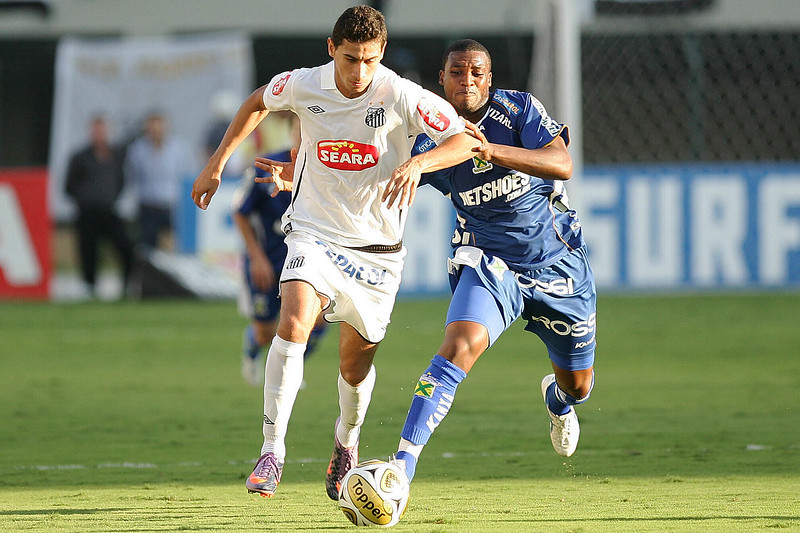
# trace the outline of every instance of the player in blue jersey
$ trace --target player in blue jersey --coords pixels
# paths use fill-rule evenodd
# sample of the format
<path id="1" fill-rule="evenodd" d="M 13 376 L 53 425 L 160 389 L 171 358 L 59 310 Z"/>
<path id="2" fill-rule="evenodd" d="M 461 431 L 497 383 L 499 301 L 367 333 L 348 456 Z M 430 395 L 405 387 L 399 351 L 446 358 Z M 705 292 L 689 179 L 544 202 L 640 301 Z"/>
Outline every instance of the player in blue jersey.
<path id="1" fill-rule="evenodd" d="M 571 177 L 572 161 L 567 149 L 568 129 L 551 118 L 538 100 L 528 93 L 492 88 L 491 58 L 487 49 L 475 40 L 463 40 L 453 43 L 444 54 L 439 79 L 447 99 L 469 123 L 468 127 L 481 142 L 474 158 L 451 168 L 424 175 L 420 184 L 428 183 L 450 197 L 457 213 L 457 225 L 452 241 L 454 250 L 448 264 L 453 295 L 447 314 L 444 340 L 429 366 L 418 381 L 395 458 L 412 480 L 421 450 L 451 407 L 458 386 L 481 355 L 520 316 L 527 321 L 525 329 L 539 336 L 547 347 L 553 370 L 540 384 L 550 421 L 551 441 L 557 453 L 565 457 L 574 454 L 579 438 L 579 423 L 573 406 L 587 401 L 594 382 L 593 368 L 595 348 L 595 287 L 577 214 L 570 209 L 563 183 Z M 419 152 L 432 148 L 433 142 L 421 136 L 414 149 Z"/>
<path id="2" fill-rule="evenodd" d="M 287 255 L 287 247 L 284 241 L 285 235 L 281 228 L 281 218 L 291 200 L 291 191 L 275 192 L 273 183 L 254 183 L 254 176 L 263 177 L 267 172 L 255 167 L 248 170 L 237 189 L 233 203 L 233 218 L 245 244 L 244 263 L 244 283 L 239 300 L 240 312 L 251 319 L 243 334 L 242 357 L 242 375 L 246 382 L 254 386 L 263 386 L 263 364 L 259 358 L 263 348 L 269 344 L 276 334 L 280 306 L 278 280 Z M 303 358 L 308 358 L 325 329 L 327 323 L 319 318 L 316 327 L 312 330 Z M 291 162 L 290 150 L 268 156 L 268 160 Z M 299 137 L 299 126 L 294 119 L 294 135 Z"/>

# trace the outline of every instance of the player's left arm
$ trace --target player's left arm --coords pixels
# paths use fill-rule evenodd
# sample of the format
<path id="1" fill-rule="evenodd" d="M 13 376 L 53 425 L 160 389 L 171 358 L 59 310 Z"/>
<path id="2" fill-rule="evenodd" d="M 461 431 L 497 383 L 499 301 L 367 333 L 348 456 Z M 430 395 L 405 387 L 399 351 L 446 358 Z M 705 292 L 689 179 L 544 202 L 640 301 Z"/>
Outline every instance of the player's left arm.
<path id="1" fill-rule="evenodd" d="M 562 135 L 558 135 L 548 144 L 540 148 L 532 149 L 493 143 L 489 142 L 481 130 L 474 124 L 466 122 L 467 131 L 479 141 L 480 145 L 472 150 L 483 160 L 511 169 L 520 171 L 530 175 L 545 179 L 558 180 L 569 180 L 572 175 L 573 165 L 566 143 Z"/>
<path id="2" fill-rule="evenodd" d="M 390 208 L 398 198 L 400 207 L 412 205 L 415 198 L 416 190 L 423 173 L 433 172 L 454 166 L 469 159 L 474 155 L 473 150 L 480 147 L 475 137 L 462 132 L 448 137 L 433 149 L 426 151 L 412 157 L 402 164 L 394 171 L 382 196 L 382 201 L 386 201 Z"/>

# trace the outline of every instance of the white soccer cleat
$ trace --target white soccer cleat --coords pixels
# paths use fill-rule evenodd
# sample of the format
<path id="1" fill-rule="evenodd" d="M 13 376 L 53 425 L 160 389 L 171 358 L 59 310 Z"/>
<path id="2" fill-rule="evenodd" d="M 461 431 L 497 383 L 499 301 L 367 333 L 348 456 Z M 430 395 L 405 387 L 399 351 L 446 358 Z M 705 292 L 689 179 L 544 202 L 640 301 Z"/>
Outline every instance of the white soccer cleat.
<path id="1" fill-rule="evenodd" d="M 546 394 L 550 384 L 556 381 L 554 374 L 549 374 L 542 379 L 541 388 L 547 411 L 550 418 L 550 436 L 553 447 L 558 454 L 565 457 L 570 457 L 575 451 L 578 444 L 580 433 L 579 421 L 573 406 L 569 406 L 569 412 L 563 415 L 557 415 L 551 412 L 546 403 Z"/>
<path id="2" fill-rule="evenodd" d="M 251 359 L 248 355 L 244 354 L 242 358 L 241 370 L 242 376 L 246 383 L 254 387 L 264 386 L 263 363 L 260 358 Z"/>

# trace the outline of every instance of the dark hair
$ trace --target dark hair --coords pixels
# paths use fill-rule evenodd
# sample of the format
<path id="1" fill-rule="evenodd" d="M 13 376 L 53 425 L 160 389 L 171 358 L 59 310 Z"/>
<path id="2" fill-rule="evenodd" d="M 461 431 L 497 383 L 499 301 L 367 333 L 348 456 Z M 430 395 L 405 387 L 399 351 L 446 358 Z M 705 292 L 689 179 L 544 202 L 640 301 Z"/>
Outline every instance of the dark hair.
<path id="1" fill-rule="evenodd" d="M 360 5 L 346 9 L 335 23 L 331 37 L 334 46 L 339 46 L 345 40 L 356 43 L 362 43 L 379 38 L 384 45 L 387 41 L 388 35 L 384 15 L 378 10 L 366 5 Z"/>
<path id="2" fill-rule="evenodd" d="M 489 70 L 491 70 L 492 61 L 491 56 L 486 47 L 476 40 L 470 39 L 462 39 L 452 43 L 452 44 L 447 47 L 442 56 L 441 69 L 444 70 L 449 56 L 452 52 L 483 52 L 487 57 Z"/>

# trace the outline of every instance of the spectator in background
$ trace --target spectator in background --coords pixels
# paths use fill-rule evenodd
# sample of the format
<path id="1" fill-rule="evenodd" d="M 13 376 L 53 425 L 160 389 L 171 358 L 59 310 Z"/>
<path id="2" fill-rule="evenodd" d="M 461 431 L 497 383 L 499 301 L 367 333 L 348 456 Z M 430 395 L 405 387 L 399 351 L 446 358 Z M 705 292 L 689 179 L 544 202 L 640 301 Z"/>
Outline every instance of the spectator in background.
<path id="1" fill-rule="evenodd" d="M 183 140 L 169 133 L 167 120 L 163 113 L 155 110 L 146 117 L 143 135 L 134 141 L 129 148 L 126 164 L 128 176 L 137 189 L 139 203 L 139 243 L 150 248 L 158 248 L 160 235 L 166 231 L 170 233 L 173 227 L 172 217 L 178 198 L 182 179 L 193 171 L 193 158 L 188 146 Z"/>
<path id="2" fill-rule="evenodd" d="M 78 236 L 78 246 L 83 280 L 92 294 L 96 294 L 98 251 L 101 239 L 108 239 L 116 250 L 122 268 L 123 288 L 127 286 L 133 262 L 133 246 L 126 229 L 125 223 L 117 213 L 116 204 L 124 185 L 124 170 L 125 152 L 123 147 L 111 145 L 108 122 L 105 117 L 98 115 L 89 120 L 89 144 L 74 153 L 69 162 L 65 186 L 67 195 L 73 199 L 77 205 L 76 227 Z"/>

